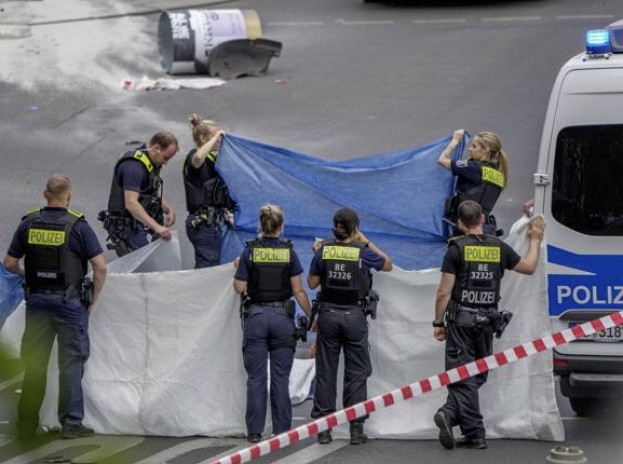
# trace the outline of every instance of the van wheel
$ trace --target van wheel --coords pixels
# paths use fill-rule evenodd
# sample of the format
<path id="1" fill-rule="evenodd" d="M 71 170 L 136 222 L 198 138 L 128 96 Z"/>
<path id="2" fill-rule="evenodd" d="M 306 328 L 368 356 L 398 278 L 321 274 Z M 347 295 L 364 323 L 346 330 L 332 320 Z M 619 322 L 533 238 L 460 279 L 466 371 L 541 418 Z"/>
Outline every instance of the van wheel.
<path id="1" fill-rule="evenodd" d="M 570 397 L 569 399 L 571 407 L 576 414 L 581 417 L 585 417 L 591 415 L 592 410 L 593 411 L 591 399 L 585 398 Z"/>
<path id="2" fill-rule="evenodd" d="M 616 408 L 618 402 L 613 399 L 599 398 L 586 398 L 570 397 L 569 399 L 571 407 L 576 414 L 581 417 L 601 417 L 611 415 Z"/>

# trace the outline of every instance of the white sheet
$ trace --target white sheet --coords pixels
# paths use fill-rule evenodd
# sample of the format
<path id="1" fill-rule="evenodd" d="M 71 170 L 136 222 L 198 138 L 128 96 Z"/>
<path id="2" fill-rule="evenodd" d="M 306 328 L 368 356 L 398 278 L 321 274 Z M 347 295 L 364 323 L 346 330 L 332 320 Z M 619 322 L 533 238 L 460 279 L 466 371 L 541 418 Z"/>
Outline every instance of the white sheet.
<path id="1" fill-rule="evenodd" d="M 238 313 L 239 298 L 232 289 L 233 265 L 227 264 L 210 269 L 109 275 L 101 300 L 90 321 L 92 352 L 84 377 L 86 422 L 99 433 L 174 436 L 224 436 L 244 434 L 245 387 L 246 377 L 242 363 L 240 319 Z M 411 272 L 398 269 L 375 277 L 375 285 L 381 296 L 377 320 L 370 322 L 370 341 L 374 373 L 369 380 L 369 398 L 443 371 L 443 344 L 433 339 L 434 297 L 439 278 L 439 270 Z M 564 432 L 556 404 L 550 351 L 523 360 L 490 373 L 489 382 L 481 389 L 481 405 L 489 437 L 499 437 L 550 440 L 564 440 Z M 550 327 L 546 309 L 543 256 L 535 276 L 523 276 L 510 272 L 504 277 L 502 307 L 513 312 L 514 317 L 502 340 L 494 342 L 494 352 L 547 335 Z M 445 388 L 374 413 L 366 424 L 368 435 L 379 438 L 434 438 L 438 434 L 431 417 L 445 399 Z M 290 386 L 294 404 L 305 399 L 314 373 L 312 361 L 297 359 Z M 42 421 L 49 426 L 56 425 L 56 363 L 52 359 L 46 399 L 42 411 Z M 7 322 L 2 331 L 2 341 L 16 349 L 23 327 L 23 305 Z M 525 225 L 519 224 L 507 240 L 522 253 L 526 250 Z M 174 243 L 156 242 L 149 254 L 157 264 L 160 251 L 169 257 Z M 344 425 L 335 431 L 336 436 L 346 435 L 348 429 Z"/>

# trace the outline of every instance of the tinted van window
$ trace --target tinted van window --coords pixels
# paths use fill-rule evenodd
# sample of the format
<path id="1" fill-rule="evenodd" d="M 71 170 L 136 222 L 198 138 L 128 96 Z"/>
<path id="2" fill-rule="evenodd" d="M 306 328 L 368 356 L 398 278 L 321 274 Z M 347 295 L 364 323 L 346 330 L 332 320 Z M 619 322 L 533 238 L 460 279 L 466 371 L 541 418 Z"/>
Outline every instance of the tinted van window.
<path id="1" fill-rule="evenodd" d="M 602 236 L 606 235 L 623 236 L 623 125 L 597 125 L 589 126 L 568 127 L 560 131 L 557 139 L 552 198 L 552 213 L 555 220 L 575 231 L 588 235 Z"/>

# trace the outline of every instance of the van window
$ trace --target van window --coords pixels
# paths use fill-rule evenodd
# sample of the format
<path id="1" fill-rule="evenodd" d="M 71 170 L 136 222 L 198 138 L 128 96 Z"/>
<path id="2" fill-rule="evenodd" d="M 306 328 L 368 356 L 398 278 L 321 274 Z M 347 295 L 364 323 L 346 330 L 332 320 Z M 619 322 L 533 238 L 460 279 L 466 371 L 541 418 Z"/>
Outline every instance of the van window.
<path id="1" fill-rule="evenodd" d="M 623 124 L 614 125 L 577 126 L 564 128 L 558 135 L 556 148 L 551 206 L 554 219 L 569 228 L 582 234 L 598 236 L 623 236 Z"/>

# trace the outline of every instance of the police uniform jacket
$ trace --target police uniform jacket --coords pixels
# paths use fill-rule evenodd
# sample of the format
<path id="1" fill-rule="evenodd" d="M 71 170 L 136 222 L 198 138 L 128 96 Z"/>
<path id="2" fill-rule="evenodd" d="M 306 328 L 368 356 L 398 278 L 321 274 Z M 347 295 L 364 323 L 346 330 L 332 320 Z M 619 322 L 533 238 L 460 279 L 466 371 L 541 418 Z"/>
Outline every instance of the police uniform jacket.
<path id="1" fill-rule="evenodd" d="M 220 208 L 226 208 L 232 210 L 235 208 L 235 202 L 230 198 L 228 188 L 216 169 L 217 151 L 214 150 L 208 153 L 204 162 L 199 168 L 195 168 L 192 164 L 191 160 L 198 149 L 192 149 L 187 155 L 184 161 L 183 170 L 184 183 L 186 196 L 186 205 L 187 209 L 190 214 L 195 214 L 201 210 L 206 210 L 211 207 Z"/>
<path id="2" fill-rule="evenodd" d="M 30 210 L 17 228 L 7 254 L 12 257 L 18 259 L 25 257 L 25 278 L 28 289 L 32 292 L 50 290 L 64 291 L 69 285 L 79 285 L 87 271 L 87 261 L 103 253 L 103 251 L 95 233 L 85 219 L 83 214 L 66 208 L 45 207 Z"/>
<path id="3" fill-rule="evenodd" d="M 125 207 L 124 191 L 126 190 L 138 192 L 141 205 L 147 209 L 150 202 L 157 197 L 162 186 L 162 180 L 160 176 L 160 172 L 161 166 L 157 166 L 153 164 L 148 156 L 146 147 L 144 145 L 136 150 L 128 151 L 122 154 L 115 165 L 108 202 L 108 212 L 113 215 L 121 215 L 130 216 Z"/>
<path id="4" fill-rule="evenodd" d="M 482 234 L 478 235 L 471 234 L 453 238 L 449 240 L 448 248 L 441 268 L 442 272 L 452 274 L 456 276 L 451 296 L 451 300 L 463 306 L 475 308 L 490 308 L 497 309 L 497 305 L 500 298 L 500 282 L 506 269 L 513 269 L 522 258 L 513 249 L 503 241 L 494 236 Z"/>
<path id="5" fill-rule="evenodd" d="M 358 242 L 345 243 L 334 241 L 326 241 L 314 254 L 310 267 L 310 274 L 321 278 L 321 289 L 322 301 L 330 303 L 347 305 L 360 303 L 366 297 L 371 286 L 371 268 L 381 272 L 385 263 L 385 258 L 376 253 L 362 243 Z"/>
<path id="6" fill-rule="evenodd" d="M 288 300 L 292 295 L 292 290 L 290 282 L 291 277 L 302 274 L 303 270 L 298 256 L 292 247 L 291 242 L 274 237 L 262 237 L 248 242 L 240 257 L 240 262 L 235 274 L 235 279 L 247 282 L 247 291 L 252 303 L 262 303 Z"/>
<path id="7" fill-rule="evenodd" d="M 456 203 L 457 205 L 466 200 L 473 200 L 479 203 L 486 214 L 490 213 L 505 186 L 506 181 L 502 172 L 496 169 L 486 162 L 483 162 L 472 159 L 466 160 L 451 160 L 451 171 L 453 175 L 457 176 L 457 184 L 456 189 L 459 197 Z"/>

